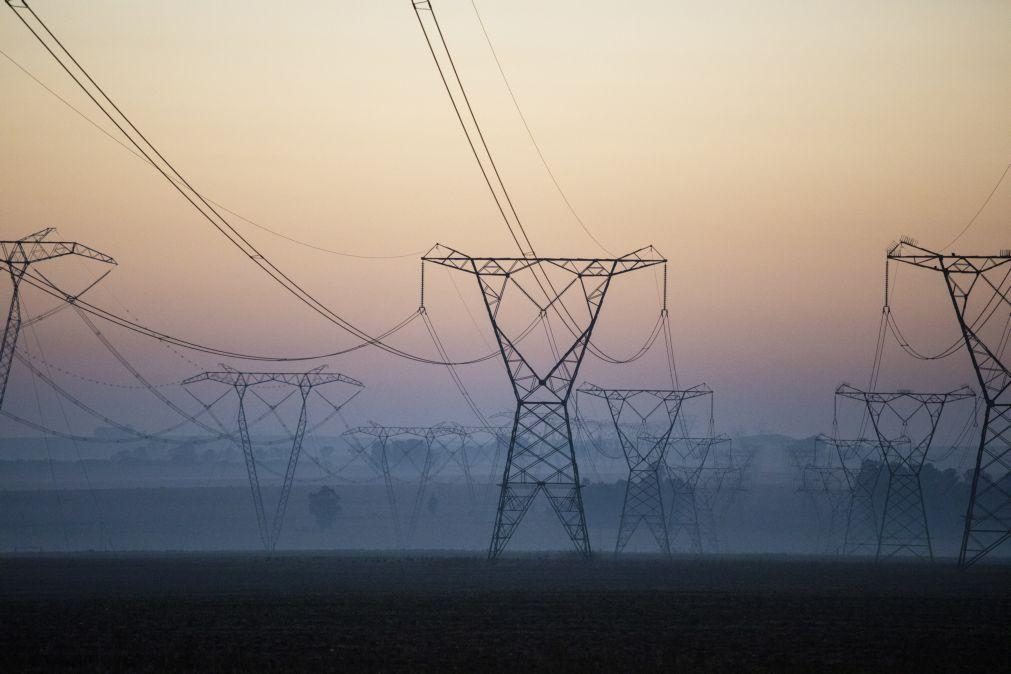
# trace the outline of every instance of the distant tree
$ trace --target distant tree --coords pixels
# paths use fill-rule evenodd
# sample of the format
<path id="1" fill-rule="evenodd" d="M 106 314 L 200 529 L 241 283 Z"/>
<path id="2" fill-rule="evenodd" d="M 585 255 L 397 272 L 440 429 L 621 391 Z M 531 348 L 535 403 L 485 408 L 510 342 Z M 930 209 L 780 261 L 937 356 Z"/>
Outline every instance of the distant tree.
<path id="1" fill-rule="evenodd" d="M 434 494 L 429 497 L 427 504 L 427 508 L 430 514 L 435 514 L 438 508 L 438 500 Z"/>
<path id="2" fill-rule="evenodd" d="M 332 487 L 324 486 L 319 489 L 308 494 L 309 509 L 315 520 L 319 529 L 323 530 L 331 528 L 341 512 L 340 497 Z"/>

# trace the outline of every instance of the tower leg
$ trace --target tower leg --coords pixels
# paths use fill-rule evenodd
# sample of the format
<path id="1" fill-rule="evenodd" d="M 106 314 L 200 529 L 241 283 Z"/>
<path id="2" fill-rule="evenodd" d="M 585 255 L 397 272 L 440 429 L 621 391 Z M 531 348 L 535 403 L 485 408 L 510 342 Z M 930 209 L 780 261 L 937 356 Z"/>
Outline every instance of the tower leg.
<path id="1" fill-rule="evenodd" d="M 239 400 L 238 425 L 243 453 L 248 475 L 260 537 L 265 549 L 271 549 L 270 536 L 265 515 L 262 497 L 255 460 L 248 428 L 244 405 L 244 398 L 246 391 L 246 387 L 239 384 L 236 388 Z"/>
<path id="2" fill-rule="evenodd" d="M 516 414 L 500 494 L 499 504 L 489 551 L 489 558 L 494 559 L 501 555 L 538 492 L 543 490 L 577 551 L 586 557 L 591 553 L 567 408 L 563 402 L 541 403 L 520 402 Z"/>
<path id="3" fill-rule="evenodd" d="M 897 472 L 890 475 L 879 540 L 877 558 L 886 558 L 905 553 L 933 560 L 928 527 L 919 478 L 916 473 Z"/>
<path id="4" fill-rule="evenodd" d="M 388 437 L 384 435 L 378 439 L 378 449 L 380 453 L 379 460 L 387 495 L 387 499 L 394 526 L 395 541 L 398 549 L 403 550 L 405 546 L 402 531 L 396 496 L 395 488 L 393 483 L 387 450 L 388 441 Z"/>
<path id="5" fill-rule="evenodd" d="M 687 485 L 675 485 L 671 508 L 670 523 L 670 536 L 672 544 L 676 544 L 682 534 L 687 534 L 689 550 L 694 553 L 700 554 L 702 550 L 701 545 L 701 533 L 694 488 Z"/>
<path id="6" fill-rule="evenodd" d="M 631 471 L 626 488 L 615 553 L 622 553 L 640 523 L 645 523 L 662 553 L 670 554 L 670 546 L 665 518 L 658 472 L 655 468 Z"/>
<path id="7" fill-rule="evenodd" d="M 9 270 L 12 282 L 12 295 L 2 343 L 0 347 L 0 409 L 2 409 L 3 403 L 13 361 L 15 349 L 21 326 L 20 294 L 20 284 L 28 265 L 9 264 Z"/>
<path id="8" fill-rule="evenodd" d="M 874 495 L 882 468 L 878 466 L 872 470 L 862 469 L 855 477 L 855 484 L 852 485 L 848 507 L 845 532 L 843 539 L 843 554 L 877 554 L 881 522 L 878 517 L 874 501 Z"/>
<path id="9" fill-rule="evenodd" d="M 407 541 L 409 545 L 414 542 L 426 491 L 430 478 L 433 459 L 433 451 L 432 447 L 434 440 L 432 437 L 425 437 L 425 458 L 418 485 L 412 510 L 410 516 L 407 535 Z"/>
<path id="10" fill-rule="evenodd" d="M 972 483 L 959 558 L 959 565 L 964 568 L 971 565 L 1011 539 L 1011 404 L 988 404 L 986 410 Z"/>
<path id="11" fill-rule="evenodd" d="M 987 280 L 978 286 L 993 288 L 1006 305 L 1011 305 L 1011 296 L 1001 289 L 1003 280 L 997 285 L 983 273 L 969 267 L 972 271 L 944 269 L 944 278 L 985 403 L 985 412 L 959 555 L 959 567 L 968 567 L 1011 539 L 1011 371 L 1003 358 L 1006 342 L 995 348 L 988 347 L 976 330 L 976 324 L 966 319 L 970 295 L 981 279 Z"/>
<path id="12" fill-rule="evenodd" d="M 292 487 L 305 433 L 307 421 L 307 398 L 310 391 L 310 387 L 303 385 L 300 389 L 302 399 L 299 417 L 285 474 L 280 497 L 275 511 L 269 549 L 273 552 L 281 533 L 285 514 Z"/>

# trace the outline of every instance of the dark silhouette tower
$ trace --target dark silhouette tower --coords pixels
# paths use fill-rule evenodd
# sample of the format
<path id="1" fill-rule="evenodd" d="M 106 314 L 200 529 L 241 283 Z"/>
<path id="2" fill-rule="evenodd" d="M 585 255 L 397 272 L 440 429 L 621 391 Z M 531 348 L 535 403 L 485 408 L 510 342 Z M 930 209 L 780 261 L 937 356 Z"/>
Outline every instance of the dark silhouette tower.
<path id="1" fill-rule="evenodd" d="M 649 246 L 619 258 L 478 258 L 437 244 L 422 260 L 470 273 L 476 278 L 510 379 L 517 405 L 489 553 L 491 559 L 502 554 L 537 494 L 543 491 L 577 551 L 588 557 L 590 550 L 568 408 L 574 384 L 612 277 L 667 262 Z M 538 365 L 521 341 L 541 321 L 549 331 L 548 313 L 557 317 L 566 331 L 564 343 L 550 339 L 553 356 L 548 366 Z M 525 320 L 514 326 L 506 326 L 526 307 L 534 322 Z M 577 302 L 566 304 L 566 297 L 577 296 Z"/>
<path id="2" fill-rule="evenodd" d="M 273 552 L 282 531 L 283 521 L 307 425 L 307 399 L 314 387 L 337 383 L 347 384 L 357 389 L 342 405 L 358 394 L 365 385 L 343 374 L 322 372 L 325 365 L 303 373 L 259 372 L 240 372 L 222 364 L 222 371 L 208 371 L 186 379 L 182 383 L 186 385 L 207 381 L 233 386 L 238 397 L 238 427 L 243 455 L 245 460 L 261 542 L 266 550 Z M 301 404 L 281 491 L 272 520 L 268 521 L 264 506 L 258 472 L 247 420 L 245 402 L 248 389 L 265 384 L 277 384 L 297 387 L 301 395 Z"/>
<path id="3" fill-rule="evenodd" d="M 661 489 L 660 469 L 663 465 L 671 433 L 679 417 L 683 401 L 713 393 L 703 384 L 688 390 L 658 389 L 605 389 L 588 383 L 578 392 L 605 399 L 629 470 L 616 545 L 615 554 L 621 553 L 640 524 L 645 523 L 662 552 L 670 554 L 670 546 Z M 654 428 L 650 427 L 650 419 L 656 419 Z"/>
<path id="4" fill-rule="evenodd" d="M 945 254 L 928 250 L 905 238 L 888 252 L 887 259 L 940 272 L 943 276 L 973 368 L 977 377 L 985 404 L 984 418 L 977 454 L 958 565 L 966 567 L 978 561 L 1011 539 L 1011 373 L 1005 352 L 1011 332 L 1011 318 L 1000 333 L 986 327 L 999 308 L 1006 312 L 1011 308 L 1011 287 L 1008 283 L 1008 271 L 1011 266 L 1011 250 L 1004 249 L 994 256 Z"/>
<path id="5" fill-rule="evenodd" d="M 908 391 L 886 392 L 873 392 L 861 391 L 844 384 L 837 389 L 836 395 L 864 402 L 876 433 L 888 475 L 887 488 L 878 539 L 876 558 L 889 557 L 905 553 L 933 560 L 933 552 L 920 481 L 920 473 L 929 450 L 945 405 L 950 402 L 974 397 L 975 393 L 966 387 L 946 393 L 919 393 Z M 920 431 L 910 429 L 910 424 L 918 420 Z"/>
<path id="6" fill-rule="evenodd" d="M 0 254 L 12 280 L 12 296 L 0 351 L 0 410 L 2 408 L 18 338 L 22 323 L 22 317 L 20 295 L 21 285 L 31 265 L 66 256 L 75 255 L 95 260 L 112 265 L 116 265 L 115 260 L 109 256 L 76 242 L 56 241 L 45 241 L 47 237 L 56 231 L 55 228 L 47 228 L 18 240 L 8 241 L 0 241 Z M 72 297 L 67 300 L 71 302 L 76 298 Z"/>
<path id="7" fill-rule="evenodd" d="M 459 427 L 450 425 L 440 425 L 429 427 L 412 427 L 371 425 L 348 429 L 344 434 L 352 439 L 352 445 L 359 454 L 364 454 L 367 461 L 383 476 L 398 548 L 403 550 L 414 541 L 420 516 L 429 482 L 445 462 L 452 460 L 465 451 L 466 432 Z M 409 518 L 406 538 L 403 532 L 394 482 L 396 472 L 411 472 L 419 477 Z M 416 451 L 420 448 L 423 452 L 419 462 Z M 364 438 L 372 441 L 368 444 L 361 442 Z"/>

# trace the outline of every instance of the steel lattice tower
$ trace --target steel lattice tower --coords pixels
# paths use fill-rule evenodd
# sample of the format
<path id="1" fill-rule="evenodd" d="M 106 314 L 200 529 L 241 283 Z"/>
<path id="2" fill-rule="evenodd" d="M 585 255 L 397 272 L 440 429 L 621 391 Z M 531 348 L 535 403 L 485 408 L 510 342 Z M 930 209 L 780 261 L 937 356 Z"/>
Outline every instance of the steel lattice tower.
<path id="1" fill-rule="evenodd" d="M 45 241 L 47 237 L 56 231 L 55 228 L 47 228 L 21 239 L 12 241 L 0 241 L 0 255 L 10 275 L 12 283 L 12 295 L 2 343 L 0 347 L 0 409 L 2 409 L 16 346 L 22 323 L 20 292 L 22 282 L 32 264 L 38 263 L 70 255 L 79 256 L 116 266 L 115 260 L 111 257 L 79 243 L 62 241 Z M 72 302 L 77 297 L 68 297 L 67 301 Z"/>
<path id="2" fill-rule="evenodd" d="M 383 477 L 393 520 L 397 546 L 401 551 L 411 544 L 415 537 L 425 494 L 430 480 L 437 471 L 438 463 L 447 461 L 465 451 L 466 432 L 459 427 L 451 425 L 440 425 L 429 427 L 386 426 L 370 425 L 348 429 L 344 435 L 354 439 L 353 448 L 369 462 Z M 414 461 L 410 455 L 417 445 L 398 441 L 419 441 L 425 450 L 421 466 L 414 465 L 419 475 L 419 480 L 409 518 L 406 538 L 403 532 L 393 480 L 393 474 L 402 463 Z M 361 443 L 360 438 L 368 438 L 373 441 L 368 445 Z"/>
<path id="3" fill-rule="evenodd" d="M 314 387 L 336 383 L 348 384 L 357 389 L 342 405 L 358 394 L 364 386 L 361 382 L 342 374 L 322 372 L 324 365 L 307 372 L 298 373 L 264 372 L 240 372 L 222 364 L 223 371 L 208 371 L 186 379 L 182 383 L 186 385 L 207 381 L 233 386 L 238 397 L 238 416 L 237 423 L 261 541 L 267 551 L 273 552 L 282 531 L 283 521 L 307 425 L 307 398 Z M 248 427 L 245 404 L 248 388 L 271 383 L 297 387 L 301 395 L 301 406 L 280 494 L 272 520 L 268 522 L 258 475 L 257 464 Z"/>
<path id="4" fill-rule="evenodd" d="M 649 246 L 619 258 L 572 258 L 510 257 L 492 258 L 473 257 L 437 244 L 422 260 L 475 275 L 510 379 L 517 404 L 493 533 L 489 549 L 490 559 L 501 555 L 538 493 L 543 491 L 577 551 L 589 557 L 590 549 L 568 406 L 578 371 L 587 349 L 612 277 L 667 262 Z M 529 331 L 504 327 L 503 301 L 508 291 L 536 311 L 537 318 L 545 318 L 550 311 L 561 317 L 572 340 L 561 345 L 551 367 L 538 369 L 518 343 Z M 563 299 L 569 292 L 580 295 L 578 318 Z M 562 286 L 556 286 L 551 277 L 563 276 Z"/>
<path id="5" fill-rule="evenodd" d="M 852 492 L 846 470 L 841 464 L 837 444 L 833 439 L 823 435 L 814 437 L 811 461 L 803 466 L 800 491 L 824 498 L 829 508 L 829 518 L 826 530 L 826 540 L 825 551 L 834 554 L 841 554 L 845 548 L 845 527 L 852 498 Z"/>
<path id="6" fill-rule="evenodd" d="M 1006 285 L 1011 264 L 1011 250 L 1004 250 L 993 256 L 941 254 L 922 247 L 909 240 L 903 240 L 888 252 L 887 258 L 942 273 L 974 371 L 977 377 L 985 404 L 984 420 L 977 454 L 959 559 L 959 566 L 967 567 L 978 561 L 1011 539 L 1011 370 L 1004 354 L 1009 340 L 1006 332 L 996 339 L 984 340 L 983 329 L 998 307 L 1011 308 L 1011 289 Z M 970 314 L 970 305 L 973 295 L 977 296 L 976 307 L 990 291 L 975 320 Z"/>
<path id="7" fill-rule="evenodd" d="M 615 554 L 621 553 L 640 524 L 645 523 L 662 552 L 670 554 L 670 547 L 661 488 L 660 469 L 664 464 L 668 443 L 684 401 L 713 393 L 704 384 L 685 390 L 661 389 L 606 389 L 590 384 L 580 387 L 579 392 L 606 400 L 615 430 L 629 469 L 629 473 L 618 531 Z M 662 411 L 662 420 L 657 423 L 659 435 L 650 434 L 649 420 Z M 624 419 L 633 415 L 635 419 L 630 423 Z"/>
<path id="8" fill-rule="evenodd" d="M 880 460 L 881 452 L 877 443 L 865 438 L 844 439 L 819 436 L 819 441 L 835 448 L 847 491 L 846 513 L 841 552 L 845 554 L 877 554 L 880 531 L 880 523 L 875 502 L 875 495 L 883 466 Z"/>
<path id="9" fill-rule="evenodd" d="M 860 401 L 866 405 L 888 473 L 888 481 L 875 558 L 889 557 L 903 553 L 933 559 L 933 552 L 920 481 L 920 474 L 931 445 L 945 405 L 950 402 L 974 397 L 975 393 L 966 387 L 946 393 L 919 393 L 908 391 L 886 392 L 873 392 L 861 391 L 844 384 L 837 389 L 835 395 Z M 918 433 L 919 439 L 915 440 L 909 434 L 909 425 L 917 417 L 921 418 L 926 429 Z"/>
<path id="10" fill-rule="evenodd" d="M 703 551 L 702 539 L 703 529 L 711 536 L 715 535 L 712 519 L 712 509 L 715 504 L 715 496 L 721 489 L 723 480 L 730 468 L 726 466 L 714 466 L 715 446 L 730 443 L 730 439 L 724 436 L 707 435 L 700 437 L 677 437 L 671 439 L 667 455 L 666 468 L 673 487 L 672 501 L 668 520 L 672 548 L 682 536 L 687 537 L 689 550 L 697 554 Z M 703 488 L 711 493 L 701 495 L 699 487 L 705 473 L 707 485 Z"/>

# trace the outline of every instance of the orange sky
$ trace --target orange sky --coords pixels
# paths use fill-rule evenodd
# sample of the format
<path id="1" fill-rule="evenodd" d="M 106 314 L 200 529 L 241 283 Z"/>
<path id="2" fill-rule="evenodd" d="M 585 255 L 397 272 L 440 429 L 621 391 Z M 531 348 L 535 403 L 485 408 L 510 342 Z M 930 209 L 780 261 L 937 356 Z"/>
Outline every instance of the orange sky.
<path id="1" fill-rule="evenodd" d="M 586 224 L 610 249 L 621 252 L 651 243 L 670 258 L 670 297 L 679 365 L 686 384 L 706 380 L 716 391 L 722 430 L 826 431 L 835 384 L 866 381 L 880 309 L 885 246 L 902 233 L 941 247 L 969 221 L 1011 158 L 1011 4 L 996 2 L 635 3 L 632 9 L 597 1 L 533 2 L 477 3 L 514 90 L 555 174 Z M 323 247 L 363 254 L 407 254 L 441 241 L 473 254 L 514 254 L 448 103 L 408 1 L 283 3 L 254 1 L 139 3 L 36 0 L 31 4 L 145 132 L 207 196 L 260 223 Z M 0 226 L 8 239 L 54 224 L 63 235 L 114 255 L 121 264 L 91 299 L 174 335 L 238 350 L 281 353 L 332 350 L 350 341 L 276 289 L 156 175 L 0 56 L 0 85 L 7 113 L 0 134 Z M 539 252 L 559 255 L 601 254 L 565 208 L 532 148 L 493 61 L 469 2 L 444 0 L 435 6 L 497 161 Z M 418 259 L 362 261 L 307 250 L 236 221 L 239 229 L 314 292 L 367 329 L 380 331 L 417 306 Z M 355 414 L 387 423 L 470 420 L 443 369 L 404 363 L 373 351 L 331 363 L 370 385 Z M 903 269 L 893 304 L 905 330 L 929 348 L 953 339 L 954 321 L 939 278 Z M 635 350 L 656 318 L 655 278 L 622 278 L 604 311 L 598 337 L 602 347 L 620 353 Z M 482 354 L 491 337 L 471 278 L 456 279 L 483 332 L 477 333 L 446 274 L 430 273 L 429 308 L 454 357 Z M 79 374 L 129 383 L 69 312 L 37 328 L 48 358 Z M 0 13 L 0 48 L 95 121 L 99 116 L 7 9 Z M 941 388 L 973 382 L 965 355 L 925 366 L 889 348 L 882 383 Z M 1007 181 L 958 247 L 989 253 L 1010 245 L 1011 180 Z M 110 329 L 109 333 L 157 381 L 181 380 L 196 368 L 165 350 Z M 584 375 L 605 385 L 663 386 L 661 349 L 621 369 L 589 360 Z M 510 401 L 500 364 L 462 370 L 485 410 L 503 409 Z M 434 355 L 428 335 L 418 326 L 398 344 Z M 116 406 L 115 393 L 71 381 L 67 387 Z M 81 274 L 75 264 L 53 263 L 53 276 Z M 46 303 L 28 294 L 29 310 Z"/>

